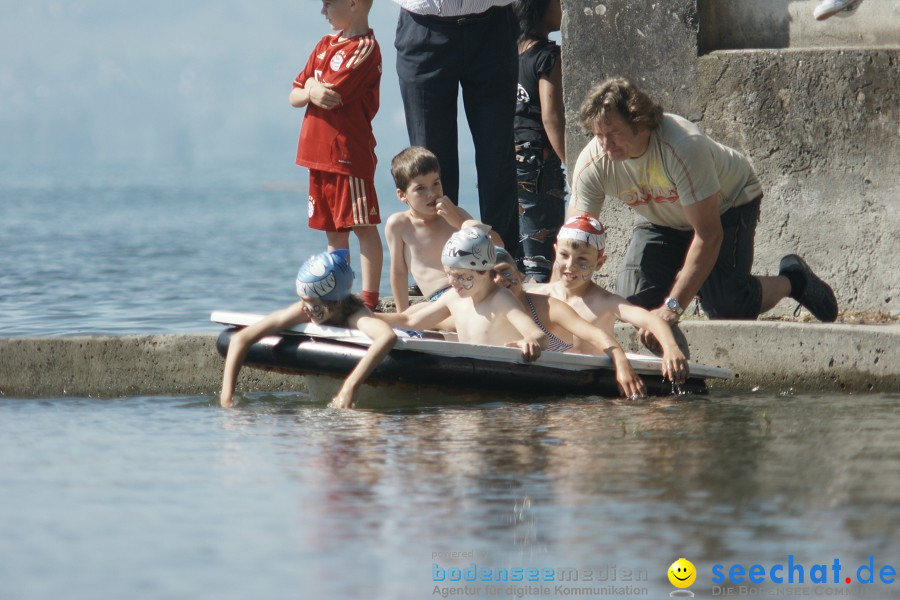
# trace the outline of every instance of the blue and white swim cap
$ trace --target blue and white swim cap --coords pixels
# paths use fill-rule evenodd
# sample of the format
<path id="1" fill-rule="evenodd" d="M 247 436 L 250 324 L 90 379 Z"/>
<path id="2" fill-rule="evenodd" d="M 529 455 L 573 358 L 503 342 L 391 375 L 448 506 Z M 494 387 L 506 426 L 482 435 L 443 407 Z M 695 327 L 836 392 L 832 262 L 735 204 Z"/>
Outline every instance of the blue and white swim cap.
<path id="1" fill-rule="evenodd" d="M 315 297 L 327 301 L 338 301 L 350 296 L 354 278 L 354 274 L 349 264 L 347 250 L 338 250 L 333 252 L 326 252 L 310 257 L 299 269 L 296 280 L 296 290 L 298 295 L 302 297 Z"/>

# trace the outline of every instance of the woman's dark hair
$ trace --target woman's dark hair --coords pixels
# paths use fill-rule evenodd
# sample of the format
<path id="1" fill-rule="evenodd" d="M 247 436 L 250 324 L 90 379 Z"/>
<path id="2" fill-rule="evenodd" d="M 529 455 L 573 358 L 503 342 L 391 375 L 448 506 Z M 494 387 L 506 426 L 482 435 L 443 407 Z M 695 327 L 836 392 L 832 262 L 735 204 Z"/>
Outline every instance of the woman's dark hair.
<path id="1" fill-rule="evenodd" d="M 536 30 L 543 20 L 549 6 L 551 0 L 516 0 L 513 5 L 514 11 L 519 23 L 519 39 L 537 37 Z"/>

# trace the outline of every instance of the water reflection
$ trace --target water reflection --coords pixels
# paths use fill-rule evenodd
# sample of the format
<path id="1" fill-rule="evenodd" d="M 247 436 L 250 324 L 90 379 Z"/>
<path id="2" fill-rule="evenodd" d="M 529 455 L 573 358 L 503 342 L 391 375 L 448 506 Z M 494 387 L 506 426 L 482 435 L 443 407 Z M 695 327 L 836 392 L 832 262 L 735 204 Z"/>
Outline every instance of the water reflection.
<path id="1" fill-rule="evenodd" d="M 664 571 L 680 555 L 689 559 L 700 572 L 694 591 L 709 596 L 713 564 L 774 564 L 792 554 L 797 562 L 865 564 L 872 555 L 880 565 L 900 557 L 900 396 L 780 396 L 773 392 L 740 397 L 674 398 L 632 403 L 580 397 L 527 405 L 488 398 L 484 404 L 379 410 L 335 410 L 300 394 L 248 395 L 236 410 L 220 410 L 215 398 L 0 400 L 0 482 L 5 500 L 0 515 L 0 590 L 11 597 L 78 597 L 66 583 L 74 579 L 123 597 L 139 597 L 144 573 L 155 572 L 155 596 L 243 598 L 252 593 L 265 597 L 351 598 L 364 591 L 372 598 L 430 598 L 433 588 L 431 566 L 494 568 L 587 568 L 618 577 L 644 569 L 648 592 L 661 597 L 672 591 Z M 22 594 L 36 572 L 53 574 L 42 580 L 46 596 Z M 468 556 L 434 558 L 437 553 L 468 551 Z"/>
<path id="2" fill-rule="evenodd" d="M 813 554 L 827 548 L 829 556 L 841 551 L 852 557 L 898 549 L 894 538 L 900 519 L 897 500 L 900 489 L 900 418 L 889 408 L 895 427 L 886 425 L 884 409 L 858 406 L 849 398 L 745 398 L 729 399 L 670 398 L 631 403 L 589 398 L 534 405 L 503 403 L 484 406 L 387 411 L 340 411 L 297 405 L 294 423 L 304 443 L 294 473 L 314 495 L 312 505 L 304 505 L 305 545 L 330 553 L 364 537 L 379 547 L 393 547 L 398 536 L 416 549 L 418 569 L 427 569 L 431 548 L 477 546 L 499 566 L 519 566 L 543 562 L 575 566 L 612 564 L 639 566 L 652 562 L 665 566 L 678 556 L 688 554 L 701 569 L 716 561 L 745 558 L 750 547 L 756 557 Z"/>

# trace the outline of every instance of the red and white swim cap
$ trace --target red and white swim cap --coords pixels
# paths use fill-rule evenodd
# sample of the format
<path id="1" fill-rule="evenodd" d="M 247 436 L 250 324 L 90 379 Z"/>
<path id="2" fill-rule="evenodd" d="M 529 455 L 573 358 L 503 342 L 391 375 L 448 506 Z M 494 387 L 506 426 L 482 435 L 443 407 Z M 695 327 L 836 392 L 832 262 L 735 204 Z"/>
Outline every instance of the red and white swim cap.
<path id="1" fill-rule="evenodd" d="M 557 236 L 557 240 L 567 239 L 571 239 L 594 246 L 602 253 L 605 247 L 606 234 L 605 227 L 596 219 L 585 214 L 582 215 L 572 216 L 565 221 Z"/>

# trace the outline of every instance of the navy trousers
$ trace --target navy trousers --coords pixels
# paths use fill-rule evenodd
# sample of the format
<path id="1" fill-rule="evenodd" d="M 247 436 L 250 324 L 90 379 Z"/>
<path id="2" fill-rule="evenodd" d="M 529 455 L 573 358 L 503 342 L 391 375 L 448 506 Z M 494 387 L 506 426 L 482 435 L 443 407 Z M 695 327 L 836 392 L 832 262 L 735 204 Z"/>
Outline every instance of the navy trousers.
<path id="1" fill-rule="evenodd" d="M 482 221 L 492 226 L 515 257 L 518 253 L 519 240 L 516 173 L 513 132 L 518 70 L 516 39 L 518 28 L 511 6 L 493 8 L 485 13 L 457 18 L 422 16 L 401 9 L 396 33 L 397 67 L 410 144 L 424 147 L 435 153 L 440 162 L 444 193 L 455 202 L 459 202 L 459 171 L 457 116 L 458 90 L 462 89 L 464 110 L 474 143 L 479 203 Z"/>

